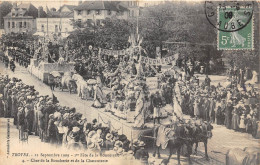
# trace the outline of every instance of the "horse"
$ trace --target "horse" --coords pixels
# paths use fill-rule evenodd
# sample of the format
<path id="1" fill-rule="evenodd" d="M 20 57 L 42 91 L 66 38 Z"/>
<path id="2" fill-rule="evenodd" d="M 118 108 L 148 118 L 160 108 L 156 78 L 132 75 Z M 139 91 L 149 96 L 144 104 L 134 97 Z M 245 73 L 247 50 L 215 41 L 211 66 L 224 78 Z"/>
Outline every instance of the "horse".
<path id="1" fill-rule="evenodd" d="M 78 80 L 77 82 L 78 90 L 77 88 L 78 92 L 78 96 L 82 98 L 80 99 L 89 99 L 90 95 L 90 88 L 91 88 L 87 83 L 85 80 Z"/>
<path id="2" fill-rule="evenodd" d="M 71 95 L 72 88 L 73 89 L 77 88 L 76 85 L 75 81 L 72 79 L 71 74 L 70 72 L 65 72 L 65 73 L 61 80 L 61 90 L 63 91 L 64 88 L 67 88 L 69 91 Z"/>
<path id="3" fill-rule="evenodd" d="M 193 154 L 197 155 L 197 150 L 198 144 L 199 142 L 203 142 L 204 144 L 205 150 L 205 154 L 206 160 L 209 160 L 207 151 L 207 147 L 208 139 L 212 137 L 212 131 L 213 127 L 210 122 L 206 122 L 208 123 L 202 123 L 199 127 L 198 125 L 192 126 L 192 138 L 193 136 L 192 143 L 192 147 L 194 143 L 196 144 L 195 149 L 195 153 Z"/>
<path id="4" fill-rule="evenodd" d="M 177 123 L 171 125 L 171 128 L 167 128 L 164 130 L 168 129 L 168 131 L 165 131 L 166 133 L 165 137 L 166 136 L 165 140 L 166 140 L 163 144 L 166 144 L 165 148 L 169 148 L 170 152 L 166 163 L 168 164 L 171 157 L 173 153 L 174 149 L 177 149 L 177 154 L 178 164 L 180 165 L 180 158 L 181 150 L 183 145 L 186 145 L 188 150 L 187 156 L 189 161 L 189 164 L 191 164 L 191 161 L 190 156 L 192 151 L 192 147 L 191 138 L 190 132 L 187 126 L 183 124 L 179 125 Z M 158 140 L 160 140 L 159 136 L 163 137 L 162 136 L 161 132 L 159 132 L 159 130 L 162 125 L 161 126 L 155 127 L 153 133 L 154 131 L 154 136 L 156 140 L 154 142 L 155 150 L 153 154 L 154 158 L 156 155 L 156 153 L 158 153 L 158 157 L 160 157 L 160 153 L 159 151 L 161 144 L 159 146 L 158 144 Z"/>
<path id="5" fill-rule="evenodd" d="M 72 79 L 76 82 L 77 86 L 77 93 L 79 97 L 83 98 L 82 95 L 83 92 L 82 91 L 84 88 L 86 84 L 85 80 L 84 79 L 81 75 L 77 74 L 73 74 Z"/>

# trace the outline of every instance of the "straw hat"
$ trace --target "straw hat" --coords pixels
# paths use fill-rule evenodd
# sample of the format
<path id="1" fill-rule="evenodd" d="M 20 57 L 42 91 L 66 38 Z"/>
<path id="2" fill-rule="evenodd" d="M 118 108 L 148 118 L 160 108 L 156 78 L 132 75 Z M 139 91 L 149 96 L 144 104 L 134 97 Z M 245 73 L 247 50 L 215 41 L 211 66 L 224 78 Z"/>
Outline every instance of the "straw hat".
<path id="1" fill-rule="evenodd" d="M 88 149 L 94 149 L 96 147 L 95 143 L 91 142 L 89 142 L 88 145 Z"/>
<path id="2" fill-rule="evenodd" d="M 145 145 L 146 144 L 142 141 L 141 140 L 138 146 L 140 147 L 144 147 Z"/>
<path id="3" fill-rule="evenodd" d="M 123 154 L 124 151 L 123 148 L 120 147 L 120 149 L 119 147 L 116 153 L 120 155 Z"/>
<path id="4" fill-rule="evenodd" d="M 88 138 L 92 138 L 96 133 L 94 130 L 92 132 L 91 130 L 88 134 Z"/>
<path id="5" fill-rule="evenodd" d="M 73 133 L 77 133 L 80 129 L 79 127 L 73 127 L 72 130 Z"/>
<path id="6" fill-rule="evenodd" d="M 114 145 L 114 146 L 118 147 L 122 147 L 123 145 L 123 143 L 121 141 L 117 140 Z"/>
<path id="7" fill-rule="evenodd" d="M 106 138 L 106 140 L 111 140 L 113 136 L 111 133 L 107 133 Z"/>

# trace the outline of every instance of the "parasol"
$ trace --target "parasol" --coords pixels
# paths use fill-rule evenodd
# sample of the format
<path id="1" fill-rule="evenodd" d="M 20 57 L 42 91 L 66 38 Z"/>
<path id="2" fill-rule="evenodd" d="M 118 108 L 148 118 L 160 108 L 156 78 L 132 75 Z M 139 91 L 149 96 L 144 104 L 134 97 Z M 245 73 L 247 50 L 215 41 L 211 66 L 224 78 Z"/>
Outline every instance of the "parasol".
<path id="1" fill-rule="evenodd" d="M 61 77 L 61 74 L 57 71 L 51 71 L 53 72 L 49 73 L 55 77 Z"/>

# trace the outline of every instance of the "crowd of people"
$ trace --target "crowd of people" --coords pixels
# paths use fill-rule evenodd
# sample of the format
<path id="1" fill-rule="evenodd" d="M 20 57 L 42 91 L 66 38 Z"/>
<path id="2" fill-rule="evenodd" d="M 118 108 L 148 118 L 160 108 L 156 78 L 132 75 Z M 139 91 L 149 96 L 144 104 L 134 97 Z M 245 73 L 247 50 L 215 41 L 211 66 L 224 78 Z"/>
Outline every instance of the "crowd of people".
<path id="1" fill-rule="evenodd" d="M 143 141 L 135 140 L 132 144 L 124 134 L 120 134 L 108 127 L 102 126 L 95 118 L 92 122 L 88 122 L 86 118 L 74 108 L 70 108 L 65 106 L 61 106 L 55 96 L 41 96 L 34 88 L 34 86 L 30 86 L 23 83 L 21 79 L 13 78 L 9 78 L 8 75 L 0 75 L 0 117 L 14 118 L 13 123 L 19 130 L 19 140 L 26 140 L 24 135 L 26 132 L 29 136 L 39 136 L 42 142 L 50 143 L 55 145 L 64 147 L 75 150 L 86 150 L 106 154 L 110 154 L 126 156 L 129 158 L 147 162 L 149 156 L 147 152 L 144 148 L 145 144 Z"/>
<path id="2" fill-rule="evenodd" d="M 174 91 L 182 108 L 183 113 L 191 116 L 196 118 L 200 118 L 205 121 L 209 121 L 216 124 L 221 125 L 225 125 L 228 129 L 232 129 L 236 131 L 240 131 L 249 133 L 253 135 L 254 137 L 257 136 L 258 122 L 260 120 L 259 103 L 259 93 L 258 88 L 253 85 L 249 83 L 245 85 L 245 82 L 241 87 L 237 81 L 244 81 L 244 77 L 239 79 L 240 78 L 233 79 L 222 84 L 218 83 L 218 85 L 212 85 L 211 80 L 207 75 L 204 82 L 200 83 L 198 78 L 194 76 L 189 80 L 186 79 L 186 77 L 182 77 L 182 74 L 178 74 L 176 83 L 174 89 Z"/>

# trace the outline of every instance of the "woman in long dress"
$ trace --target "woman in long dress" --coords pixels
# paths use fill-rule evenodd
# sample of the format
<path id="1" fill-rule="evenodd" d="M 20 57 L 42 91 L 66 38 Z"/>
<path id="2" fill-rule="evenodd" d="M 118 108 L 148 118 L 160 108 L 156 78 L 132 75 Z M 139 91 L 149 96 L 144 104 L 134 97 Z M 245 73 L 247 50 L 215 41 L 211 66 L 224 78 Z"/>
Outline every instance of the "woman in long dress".
<path id="1" fill-rule="evenodd" d="M 104 95 L 102 90 L 98 84 L 96 84 L 96 86 L 94 88 L 95 92 L 94 97 L 94 102 L 93 106 L 97 108 L 102 108 L 106 102 L 105 97 L 105 95 Z"/>
<path id="2" fill-rule="evenodd" d="M 142 91 L 139 96 L 136 103 L 135 118 L 135 127 L 142 127 L 144 125 L 145 121 L 145 100 L 143 91 Z"/>
<path id="3" fill-rule="evenodd" d="M 232 113 L 233 114 L 232 119 L 232 127 L 231 125 L 232 129 L 234 129 L 236 131 L 240 130 L 239 129 L 239 119 L 240 119 L 238 110 L 239 109 L 235 108 Z"/>
<path id="4" fill-rule="evenodd" d="M 199 104 L 198 98 L 196 98 L 194 104 L 194 115 L 197 119 L 200 115 Z"/>

